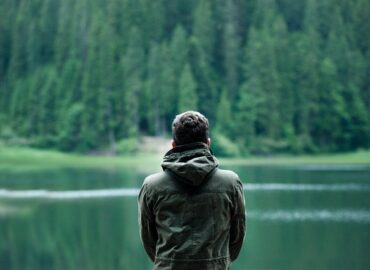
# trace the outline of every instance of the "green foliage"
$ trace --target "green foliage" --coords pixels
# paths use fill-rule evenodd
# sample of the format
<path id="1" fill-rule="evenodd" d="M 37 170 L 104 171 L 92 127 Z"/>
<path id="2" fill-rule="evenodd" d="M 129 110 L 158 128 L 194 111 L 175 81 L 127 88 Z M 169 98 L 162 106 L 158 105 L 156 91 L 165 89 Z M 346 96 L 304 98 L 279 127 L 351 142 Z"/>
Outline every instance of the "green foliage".
<path id="1" fill-rule="evenodd" d="M 235 157 L 240 156 L 241 152 L 240 150 L 240 146 L 235 143 L 229 139 L 229 138 L 218 132 L 214 132 L 212 135 L 211 148 L 216 156 L 229 157 Z"/>
<path id="2" fill-rule="evenodd" d="M 215 83 L 215 70 L 217 63 L 215 54 L 217 38 L 216 22 L 212 13 L 212 1 L 208 0 L 197 1 L 197 2 L 193 12 L 192 33 L 190 41 L 191 46 L 190 53 L 190 60 L 193 66 L 194 75 L 196 79 L 198 88 L 198 99 L 203 101 L 198 104 L 200 110 L 204 112 L 211 120 L 215 118 L 215 109 L 217 105 L 217 91 L 219 86 Z"/>
<path id="3" fill-rule="evenodd" d="M 228 135 L 233 132 L 233 120 L 231 114 L 231 105 L 230 100 L 228 96 L 229 96 L 226 90 L 224 90 L 221 94 L 219 103 L 217 109 L 217 123 L 216 130 L 223 133 Z"/>
<path id="4" fill-rule="evenodd" d="M 84 110 L 83 104 L 76 103 L 66 110 L 65 115 L 63 115 L 63 120 L 61 123 L 61 132 L 59 136 L 59 145 L 60 149 L 65 151 L 82 150 L 81 146 L 83 142 L 82 132 L 82 117 Z"/>
<path id="5" fill-rule="evenodd" d="M 292 152 L 291 146 L 287 140 L 273 140 L 270 138 L 258 138 L 255 144 L 250 148 L 250 152 L 254 154 L 261 155 L 270 155 L 274 153 L 281 153 Z"/>
<path id="6" fill-rule="evenodd" d="M 143 80 L 144 71 L 143 67 L 144 57 L 144 51 L 142 46 L 142 42 L 139 30 L 137 27 L 132 27 L 130 30 L 130 35 L 129 42 L 125 56 L 122 63 L 123 71 L 123 75 L 125 79 L 123 83 L 124 90 L 123 97 L 124 102 L 123 107 L 123 114 L 124 112 L 122 135 L 126 137 L 130 137 L 136 135 L 138 131 L 139 113 L 139 102 L 138 98 L 143 88 Z"/>
<path id="7" fill-rule="evenodd" d="M 235 99 L 239 82 L 240 72 L 240 64 L 239 59 L 241 55 L 240 44 L 240 37 L 237 32 L 237 20 L 238 16 L 236 4 L 232 1 L 226 1 L 225 14 L 225 21 L 223 37 L 223 41 L 225 52 L 224 68 L 226 73 L 225 87 L 228 91 L 228 96 L 232 101 Z"/>
<path id="8" fill-rule="evenodd" d="M 13 143 L 15 138 L 17 138 L 17 134 L 15 134 L 14 130 L 10 127 L 6 125 L 2 125 L 1 127 L 0 125 L 0 141 L 3 142 L 10 144 L 12 144 Z"/>
<path id="9" fill-rule="evenodd" d="M 181 112 L 189 110 L 197 110 L 198 99 L 196 89 L 196 83 L 193 76 L 190 66 L 186 64 L 182 72 L 180 77 L 179 88 L 180 93 L 179 96 L 179 103 L 178 108 L 179 112 Z"/>
<path id="10" fill-rule="evenodd" d="M 370 2 L 366 0 L 335 1 L 331 0 L 253 0 L 249 1 L 219 0 L 180 1 L 146 0 L 139 1 L 113 0 L 104 3 L 100 0 L 63 1 L 43 0 L 7 0 L 0 3 L 0 125 L 5 137 L 14 136 L 14 141 L 70 151 L 90 151 L 105 148 L 114 149 L 117 142 L 144 134 L 162 136 L 170 132 L 170 124 L 175 114 L 188 109 L 199 110 L 209 118 L 212 128 L 238 144 L 242 152 L 252 153 L 341 151 L 370 147 Z M 221 134 L 221 141 L 228 144 Z"/>
<path id="11" fill-rule="evenodd" d="M 255 126 L 256 124 L 256 113 L 258 104 L 258 100 L 257 95 L 252 95 L 255 90 L 249 83 L 245 83 L 241 86 L 239 100 L 237 104 L 237 113 L 235 119 L 235 137 L 238 138 L 240 143 L 247 148 L 249 148 L 254 145 L 254 142 L 256 134 Z"/>
<path id="12" fill-rule="evenodd" d="M 139 148 L 139 142 L 137 138 L 135 137 L 130 137 L 132 138 L 123 139 L 118 142 L 117 141 L 116 150 L 118 154 L 120 154 L 124 155 L 133 154 L 137 153 Z"/>

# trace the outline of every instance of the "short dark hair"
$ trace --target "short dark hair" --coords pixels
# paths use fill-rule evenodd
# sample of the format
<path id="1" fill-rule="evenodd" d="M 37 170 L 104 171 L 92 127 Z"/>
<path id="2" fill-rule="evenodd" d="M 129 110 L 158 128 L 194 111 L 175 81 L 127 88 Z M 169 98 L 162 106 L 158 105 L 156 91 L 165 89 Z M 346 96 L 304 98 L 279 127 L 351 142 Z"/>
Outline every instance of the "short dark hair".
<path id="1" fill-rule="evenodd" d="M 202 142 L 207 143 L 209 136 L 209 124 L 208 120 L 205 116 L 198 112 L 194 111 L 187 111 L 178 115 L 177 115 L 173 121 L 172 126 L 173 139 L 176 145 L 180 145 L 192 143 L 197 142 Z"/>

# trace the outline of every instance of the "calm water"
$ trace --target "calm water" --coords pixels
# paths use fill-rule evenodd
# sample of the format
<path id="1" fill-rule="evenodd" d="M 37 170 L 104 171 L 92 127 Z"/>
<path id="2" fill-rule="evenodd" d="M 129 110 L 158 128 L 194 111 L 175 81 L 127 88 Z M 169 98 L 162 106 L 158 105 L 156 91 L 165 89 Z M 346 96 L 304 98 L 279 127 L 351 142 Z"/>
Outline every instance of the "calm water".
<path id="1" fill-rule="evenodd" d="M 151 265 L 140 243 L 137 225 L 137 192 L 146 173 L 132 171 L 58 170 L 25 172 L 0 171 L 0 269 L 28 269 L 95 270 L 126 269 L 149 270 Z M 248 215 L 248 231 L 246 241 L 238 261 L 233 265 L 232 270 L 257 269 L 370 269 L 370 166 L 332 166 L 303 165 L 301 166 L 256 166 L 232 167 L 241 177 L 245 185 Z"/>

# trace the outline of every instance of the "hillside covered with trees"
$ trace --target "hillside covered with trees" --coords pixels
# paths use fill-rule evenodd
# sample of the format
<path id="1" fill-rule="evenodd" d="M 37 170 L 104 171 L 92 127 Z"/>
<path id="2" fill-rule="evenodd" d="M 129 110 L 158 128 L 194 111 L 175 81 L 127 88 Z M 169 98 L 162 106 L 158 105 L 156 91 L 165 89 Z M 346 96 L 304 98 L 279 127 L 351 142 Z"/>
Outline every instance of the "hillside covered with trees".
<path id="1" fill-rule="evenodd" d="M 215 147 L 237 147 L 243 153 L 296 152 L 321 152 L 344 151 L 370 147 L 370 0 L 175 0 L 0 0 L 0 139 L 7 142 L 28 144 L 39 147 L 60 149 L 64 151 L 86 151 L 113 148 L 123 140 L 127 142 L 141 135 L 162 136 L 169 133 L 172 119 L 177 113 L 190 109 L 199 110 L 211 120 L 211 134 L 215 140 Z"/>

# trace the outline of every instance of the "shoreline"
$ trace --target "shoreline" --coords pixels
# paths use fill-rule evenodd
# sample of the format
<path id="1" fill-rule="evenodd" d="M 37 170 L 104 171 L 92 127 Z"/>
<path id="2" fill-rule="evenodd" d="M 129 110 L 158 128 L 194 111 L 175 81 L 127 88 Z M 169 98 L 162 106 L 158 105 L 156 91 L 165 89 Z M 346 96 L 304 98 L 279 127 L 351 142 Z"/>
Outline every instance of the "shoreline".
<path id="1" fill-rule="evenodd" d="M 111 156 L 85 155 L 73 153 L 65 153 L 53 150 L 44 150 L 15 146 L 0 145 L 0 169 L 45 169 L 68 168 L 104 169 L 135 168 L 156 168 L 160 166 L 161 160 L 163 155 L 159 153 L 140 153 L 133 155 Z M 276 165 L 297 165 L 301 164 L 340 165 L 351 165 L 355 164 L 362 165 L 370 165 L 370 150 L 362 150 L 353 152 L 311 155 L 280 155 L 265 157 L 254 156 L 250 157 L 222 158 L 218 158 L 220 162 L 221 166 L 243 166 Z"/>

